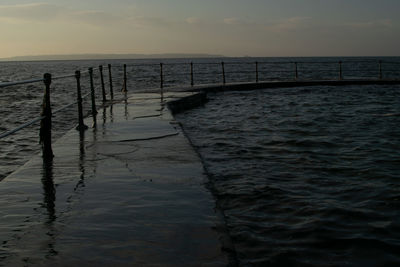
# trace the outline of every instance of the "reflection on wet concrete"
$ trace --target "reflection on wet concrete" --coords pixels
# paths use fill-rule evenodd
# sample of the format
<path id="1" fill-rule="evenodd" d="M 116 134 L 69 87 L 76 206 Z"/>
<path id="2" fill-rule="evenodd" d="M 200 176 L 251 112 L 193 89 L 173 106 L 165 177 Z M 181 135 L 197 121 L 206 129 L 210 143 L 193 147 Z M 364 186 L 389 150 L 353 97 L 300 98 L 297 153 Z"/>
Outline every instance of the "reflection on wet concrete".
<path id="1" fill-rule="evenodd" d="M 124 94 L 124 114 L 125 120 L 129 120 L 129 116 L 128 103 L 128 97 L 126 91 Z"/>
<path id="2" fill-rule="evenodd" d="M 43 159 L 43 169 L 42 171 L 43 175 L 42 179 L 43 191 L 44 200 L 43 198 L 43 204 L 46 209 L 48 217 L 44 224 L 47 229 L 47 235 L 49 239 L 47 242 L 47 249 L 46 258 L 51 257 L 56 255 L 59 253 L 55 249 L 55 238 L 54 233 L 56 230 L 54 226 L 54 222 L 55 222 L 57 218 L 56 213 L 56 190 L 53 178 L 53 159 Z"/>
<path id="3" fill-rule="evenodd" d="M 85 178 L 85 131 L 80 131 L 79 134 L 79 152 L 80 150 L 79 157 L 79 169 L 81 173 L 77 184 L 74 189 L 74 191 L 77 191 L 79 188 L 84 187 L 85 187 L 85 182 L 84 184 Z M 92 130 L 95 132 L 96 130 L 97 129 Z"/>
<path id="4" fill-rule="evenodd" d="M 56 190 L 53 179 L 53 160 L 51 159 L 44 159 L 43 162 L 43 172 L 42 170 L 43 175 L 42 179 L 43 191 L 44 198 L 43 203 L 46 208 L 48 216 L 47 224 L 51 224 L 56 219 L 55 210 Z"/>
<path id="5" fill-rule="evenodd" d="M 106 110 L 107 112 L 107 106 L 103 104 L 103 113 L 102 117 L 103 121 L 103 125 L 106 123 L 107 119 L 107 115 Z"/>
<path id="6" fill-rule="evenodd" d="M 79 264 L 96 266 L 135 265 L 153 265 L 188 266 L 203 263 L 209 266 L 226 265 L 226 256 L 221 251 L 217 233 L 212 229 L 217 221 L 213 211 L 214 203 L 210 193 L 204 188 L 205 179 L 200 161 L 180 132 L 171 125 L 173 118 L 164 106 L 160 106 L 159 99 L 151 95 L 151 100 L 142 96 L 140 102 L 127 99 L 103 109 L 102 125 L 87 132 L 71 131 L 54 144 L 54 161 L 44 162 L 34 159 L 21 169 L 3 181 L 0 188 L 1 218 L 0 229 L 10 232 L 0 236 L 8 244 L 0 246 L 0 265 L 57 265 L 73 266 Z M 7 223 L 5 213 L 15 215 Z"/>
<path id="7" fill-rule="evenodd" d="M 109 108 L 110 118 L 110 122 L 114 122 L 113 109 L 113 105 L 110 105 Z"/>
<path id="8" fill-rule="evenodd" d="M 92 113 L 93 119 L 92 129 L 93 128 L 97 128 L 97 113 L 93 114 Z"/>

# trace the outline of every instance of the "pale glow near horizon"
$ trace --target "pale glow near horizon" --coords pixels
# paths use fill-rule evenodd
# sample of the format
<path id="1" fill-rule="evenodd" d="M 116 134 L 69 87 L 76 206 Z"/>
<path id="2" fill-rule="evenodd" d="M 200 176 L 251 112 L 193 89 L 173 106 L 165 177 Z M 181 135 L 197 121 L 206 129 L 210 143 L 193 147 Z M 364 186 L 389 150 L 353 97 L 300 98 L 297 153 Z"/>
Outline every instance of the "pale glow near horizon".
<path id="1" fill-rule="evenodd" d="M 400 0 L 271 0 L 130 0 L 88 0 L 84 2 L 76 0 L 63 1 L 3 0 L 0 4 L 0 58 L 16 56 L 31 55 L 102 53 L 119 54 L 129 53 L 146 54 L 169 53 L 207 53 L 234 56 L 400 56 L 400 20 L 397 15 L 400 5 Z"/>

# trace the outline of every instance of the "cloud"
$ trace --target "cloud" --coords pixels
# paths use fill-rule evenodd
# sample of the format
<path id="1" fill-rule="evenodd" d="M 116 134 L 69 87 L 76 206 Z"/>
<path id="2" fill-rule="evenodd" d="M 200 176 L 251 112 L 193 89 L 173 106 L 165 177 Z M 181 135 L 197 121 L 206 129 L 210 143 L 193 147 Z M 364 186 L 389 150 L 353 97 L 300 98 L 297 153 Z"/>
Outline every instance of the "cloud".
<path id="1" fill-rule="evenodd" d="M 61 22 L 72 23 L 77 22 L 95 26 L 102 26 L 116 23 L 128 19 L 123 16 L 118 16 L 108 12 L 100 10 L 76 10 L 59 5 L 44 3 L 33 3 L 31 4 L 9 5 L 0 5 L 0 19 L 12 23 L 31 23 L 37 22 L 41 23 L 54 22 Z"/>
<path id="2" fill-rule="evenodd" d="M 34 3 L 30 4 L 10 5 L 0 5 L 0 18 L 16 19 L 26 21 L 46 21 L 51 20 L 58 17 L 64 13 L 63 8 L 60 6 L 55 5 L 46 3 Z"/>
<path id="3" fill-rule="evenodd" d="M 361 29 L 376 28 L 389 28 L 393 27 L 393 23 L 392 20 L 388 19 L 384 19 L 382 20 L 378 20 L 363 22 L 357 22 L 349 23 L 344 26 L 347 26 L 353 28 Z"/>
<path id="4" fill-rule="evenodd" d="M 69 13 L 68 16 L 81 22 L 86 23 L 92 25 L 100 25 L 109 24 L 107 25 L 113 24 L 124 21 L 125 19 L 124 17 L 113 15 L 115 14 L 108 13 L 104 11 L 94 10 L 85 10 L 83 11 L 77 11 Z"/>
<path id="5" fill-rule="evenodd" d="M 234 17 L 230 17 L 232 18 L 225 18 L 223 19 L 223 23 L 229 25 L 236 25 L 244 23 L 239 19 Z"/>
<path id="6" fill-rule="evenodd" d="M 195 17 L 189 17 L 185 19 L 185 22 L 189 24 L 198 24 L 202 22 L 203 21 L 199 18 Z"/>
<path id="7" fill-rule="evenodd" d="M 128 22 L 134 26 L 137 27 L 141 28 L 152 27 L 162 28 L 169 27 L 177 23 L 176 22 L 176 21 L 165 18 L 160 17 L 156 17 L 136 16 L 132 16 L 128 18 Z"/>
<path id="8" fill-rule="evenodd" d="M 267 30 L 279 33 L 284 32 L 292 32 L 294 31 L 308 28 L 312 19 L 311 17 L 292 17 L 271 25 L 266 26 Z"/>

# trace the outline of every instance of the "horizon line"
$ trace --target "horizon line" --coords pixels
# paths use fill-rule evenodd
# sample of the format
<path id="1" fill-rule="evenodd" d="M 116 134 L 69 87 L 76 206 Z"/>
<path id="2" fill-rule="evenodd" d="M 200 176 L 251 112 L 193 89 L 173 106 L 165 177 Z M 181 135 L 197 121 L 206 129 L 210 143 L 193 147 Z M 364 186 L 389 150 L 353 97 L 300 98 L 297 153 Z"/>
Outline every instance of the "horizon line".
<path id="1" fill-rule="evenodd" d="M 4 62 L 11 61 L 38 61 L 77 60 L 110 60 L 133 59 L 174 59 L 201 58 L 353 58 L 358 57 L 377 58 L 396 57 L 400 57 L 400 56 L 370 56 L 372 55 L 364 56 L 340 56 L 334 55 L 324 56 L 320 55 L 308 56 L 251 56 L 247 55 L 241 56 L 228 56 L 215 54 L 203 53 L 159 53 L 151 54 L 129 53 L 76 53 L 72 54 L 49 54 L 27 55 L 16 56 L 6 57 L 0 58 L 0 61 Z"/>

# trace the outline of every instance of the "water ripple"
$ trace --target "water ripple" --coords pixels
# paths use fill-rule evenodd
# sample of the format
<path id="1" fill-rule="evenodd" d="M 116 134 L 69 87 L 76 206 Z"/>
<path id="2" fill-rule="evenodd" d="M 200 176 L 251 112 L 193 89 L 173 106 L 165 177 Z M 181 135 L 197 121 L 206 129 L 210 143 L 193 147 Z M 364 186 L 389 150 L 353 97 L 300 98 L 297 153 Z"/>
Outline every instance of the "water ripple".
<path id="1" fill-rule="evenodd" d="M 400 168 L 400 117 L 399 86 L 350 86 L 346 87 L 322 87 L 279 89 L 245 92 L 235 92 L 212 95 L 211 100 L 205 107 L 187 112 L 177 116 L 202 156 L 210 176 L 210 183 L 217 200 L 225 215 L 227 227 L 237 250 L 238 261 L 241 266 L 383 266 L 400 264 L 400 187 L 398 183 Z"/>

